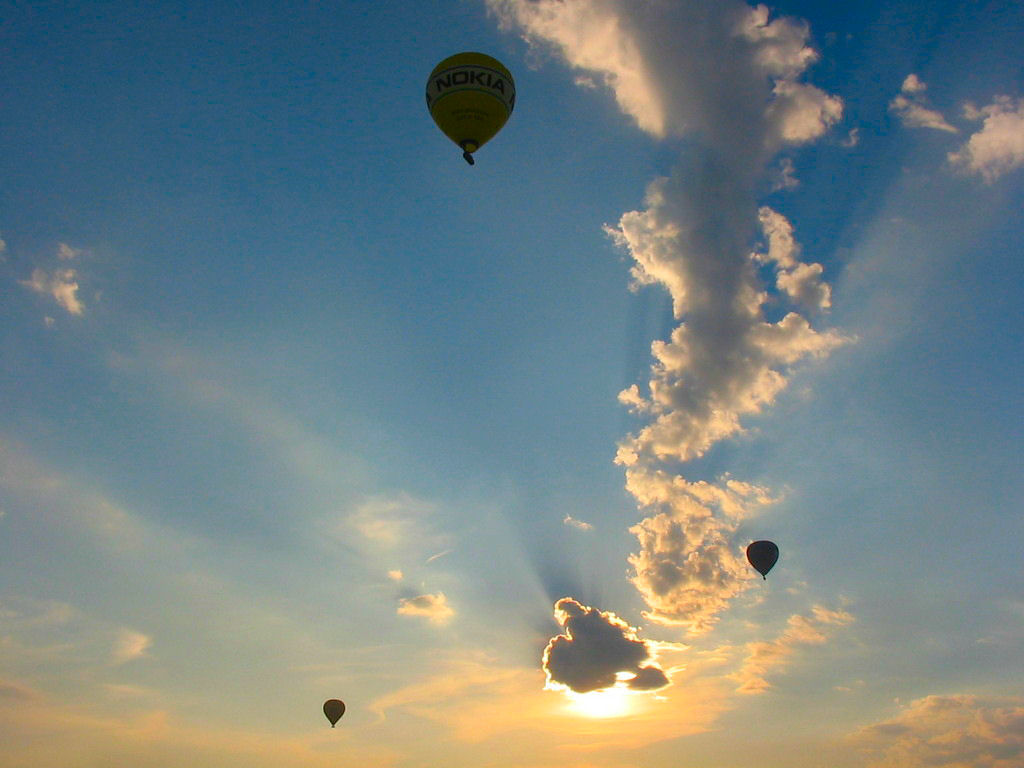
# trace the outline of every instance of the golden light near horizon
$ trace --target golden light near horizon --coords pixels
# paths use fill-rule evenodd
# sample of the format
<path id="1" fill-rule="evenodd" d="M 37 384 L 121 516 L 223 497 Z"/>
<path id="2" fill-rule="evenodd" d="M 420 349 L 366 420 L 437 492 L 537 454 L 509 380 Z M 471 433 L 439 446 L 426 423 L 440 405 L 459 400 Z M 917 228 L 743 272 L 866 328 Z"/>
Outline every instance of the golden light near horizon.
<path id="1" fill-rule="evenodd" d="M 590 718 L 612 718 L 624 716 L 632 712 L 633 696 L 628 690 L 618 687 L 613 687 L 584 693 L 566 692 L 569 702 L 567 706 L 573 713 Z"/>

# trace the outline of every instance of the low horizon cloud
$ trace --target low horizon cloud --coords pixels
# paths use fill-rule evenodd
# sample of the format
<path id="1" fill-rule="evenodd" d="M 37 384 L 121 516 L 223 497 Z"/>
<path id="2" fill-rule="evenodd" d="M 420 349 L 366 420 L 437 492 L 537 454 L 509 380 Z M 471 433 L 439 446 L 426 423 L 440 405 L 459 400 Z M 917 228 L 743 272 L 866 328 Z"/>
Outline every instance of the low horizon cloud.
<path id="1" fill-rule="evenodd" d="M 1010 768 L 1018 768 L 1024 761 L 1024 697 L 992 697 L 960 694 L 956 695 L 932 695 L 917 699 L 906 705 L 896 717 L 863 728 L 849 737 L 852 744 L 870 756 L 869 768 Z"/>

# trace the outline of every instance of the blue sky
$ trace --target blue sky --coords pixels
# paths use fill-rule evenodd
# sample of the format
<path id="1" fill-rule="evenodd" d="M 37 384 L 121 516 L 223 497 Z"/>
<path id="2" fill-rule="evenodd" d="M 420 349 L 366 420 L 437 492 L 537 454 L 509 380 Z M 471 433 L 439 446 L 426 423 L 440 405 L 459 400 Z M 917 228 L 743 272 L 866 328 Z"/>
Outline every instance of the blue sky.
<path id="1" fill-rule="evenodd" d="M 11 765 L 194 765 L 555 766 L 781 766 L 1009 768 L 1024 758 L 1022 654 L 1022 302 L 1024 102 L 1019 56 L 1024 10 L 1015 2 L 795 3 L 470 0 L 283 8 L 273 4 L 0 3 L 0 643 L 0 733 Z M 463 49 L 497 56 L 516 77 L 516 113 L 469 167 L 429 119 L 421 91 L 435 63 Z M 779 542 L 781 560 L 765 582 L 742 559 L 747 543 L 763 537 Z M 331 731 L 318 708 L 332 696 L 348 702 L 346 717 Z"/>

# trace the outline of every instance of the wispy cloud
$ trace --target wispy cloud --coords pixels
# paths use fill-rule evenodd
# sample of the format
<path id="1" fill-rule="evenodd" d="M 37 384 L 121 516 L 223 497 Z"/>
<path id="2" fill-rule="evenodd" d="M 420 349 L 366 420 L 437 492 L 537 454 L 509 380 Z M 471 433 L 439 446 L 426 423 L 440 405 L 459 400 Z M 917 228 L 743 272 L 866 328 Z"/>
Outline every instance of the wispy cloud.
<path id="1" fill-rule="evenodd" d="M 128 629 L 122 629 L 119 634 L 113 650 L 113 663 L 122 664 L 145 656 L 152 644 L 152 638 L 142 633 Z"/>
<path id="2" fill-rule="evenodd" d="M 1003 698 L 966 695 L 934 695 L 912 701 L 894 718 L 863 728 L 851 737 L 853 743 L 872 756 L 870 768 L 1013 768 L 1024 763 L 1024 697 Z"/>
<path id="3" fill-rule="evenodd" d="M 32 273 L 31 278 L 20 283 L 38 293 L 50 296 L 63 308 L 72 315 L 83 315 L 85 307 L 77 297 L 79 287 L 75 270 L 69 269 L 59 269 L 50 273 L 40 268 L 35 268 Z"/>
<path id="4" fill-rule="evenodd" d="M 73 247 L 63 242 L 59 242 L 57 250 L 57 258 L 62 261 L 72 260 L 78 258 L 83 252 L 82 250 Z"/>
<path id="5" fill-rule="evenodd" d="M 449 605 L 446 595 L 442 592 L 430 593 L 400 599 L 397 611 L 398 615 L 427 619 L 431 624 L 440 625 L 448 623 L 455 615 L 454 609 Z"/>
<path id="6" fill-rule="evenodd" d="M 362 502 L 348 518 L 348 524 L 366 539 L 386 547 L 395 547 L 408 541 L 409 537 L 415 535 L 423 519 L 434 511 L 434 506 L 403 493 L 395 495 L 371 497 Z"/>
<path id="7" fill-rule="evenodd" d="M 452 549 L 447 549 L 432 555 L 425 560 L 425 564 L 429 564 L 434 562 L 440 559 L 445 557 L 450 554 L 455 550 Z"/>
<path id="8" fill-rule="evenodd" d="M 737 690 L 741 693 L 752 694 L 761 693 L 772 688 L 766 677 L 770 672 L 788 665 L 799 646 L 818 645 L 825 643 L 832 628 L 847 625 L 855 619 L 846 611 L 828 609 L 815 605 L 810 616 L 796 614 L 789 618 L 787 627 L 775 640 L 754 642 L 747 645 L 747 655 L 742 667 L 733 677 L 740 684 Z"/>
<path id="9" fill-rule="evenodd" d="M 371 708 L 383 718 L 396 711 L 427 719 L 461 742 L 478 745 L 482 762 L 493 761 L 493 749 L 501 749 L 509 765 L 550 766 L 552 750 L 558 750 L 558 765 L 577 765 L 572 760 L 573 751 L 590 756 L 605 748 L 633 748 L 670 738 L 706 731 L 726 707 L 723 690 L 707 679 L 689 678 L 685 690 L 675 685 L 661 690 L 657 695 L 631 695 L 629 716 L 602 720 L 598 729 L 581 717 L 572 699 L 561 692 L 543 689 L 543 677 L 536 668 L 509 667 L 481 653 L 459 649 L 437 657 L 429 675 L 372 701 Z M 529 734 L 529 738 L 509 739 L 511 734 Z"/>
<path id="10" fill-rule="evenodd" d="M 4 700 L 11 701 L 34 701 L 40 699 L 41 695 L 36 691 L 29 687 L 13 681 L 0 679 L 0 703 Z"/>
<path id="11" fill-rule="evenodd" d="M 563 519 L 563 524 L 583 531 L 589 531 L 593 530 L 593 525 L 587 522 L 575 518 L 567 514 Z"/>
<path id="12" fill-rule="evenodd" d="M 889 108 L 900 120 L 904 126 L 912 128 L 928 128 L 953 133 L 959 133 L 958 129 L 948 123 L 938 111 L 928 108 L 925 93 L 927 86 L 916 74 L 911 73 L 905 79 L 901 87 L 901 92 L 890 101 Z"/>
<path id="13" fill-rule="evenodd" d="M 1024 166 L 1024 99 L 1015 99 L 1002 95 L 980 110 L 968 105 L 964 115 L 971 120 L 984 120 L 981 129 L 974 133 L 960 149 L 949 154 L 949 163 L 965 172 L 980 174 L 986 182 L 992 183 L 1005 174 Z"/>

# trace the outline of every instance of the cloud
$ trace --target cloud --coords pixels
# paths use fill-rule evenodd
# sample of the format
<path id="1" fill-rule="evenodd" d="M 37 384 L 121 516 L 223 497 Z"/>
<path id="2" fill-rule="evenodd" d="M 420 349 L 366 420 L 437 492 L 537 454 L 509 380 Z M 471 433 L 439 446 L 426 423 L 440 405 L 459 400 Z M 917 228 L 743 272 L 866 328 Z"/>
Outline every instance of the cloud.
<path id="1" fill-rule="evenodd" d="M 593 525 L 584 521 L 574 518 L 570 515 L 567 514 L 563 520 L 564 525 L 576 528 L 580 530 L 587 531 L 593 530 Z"/>
<path id="2" fill-rule="evenodd" d="M 434 554 L 430 556 L 425 560 L 425 564 L 429 564 L 434 562 L 450 554 L 455 550 L 450 548 Z"/>
<path id="3" fill-rule="evenodd" d="M 30 280 L 22 281 L 20 283 L 36 292 L 52 296 L 62 308 L 74 315 L 82 315 L 84 311 L 84 306 L 76 296 L 79 286 L 76 280 L 76 272 L 71 269 L 56 270 L 51 275 L 39 267 L 33 270 Z"/>
<path id="4" fill-rule="evenodd" d="M 525 39 L 537 48 L 551 49 L 576 68 L 598 80 L 613 93 L 621 110 L 634 119 L 641 129 L 656 136 L 698 134 L 712 142 L 726 142 L 740 148 L 744 138 L 757 137 L 757 144 L 745 146 L 756 154 L 766 150 L 772 155 L 780 142 L 802 142 L 816 137 L 839 117 L 842 101 L 796 79 L 818 56 L 806 43 L 810 33 L 805 23 L 789 18 L 770 19 L 766 6 L 751 7 L 735 0 L 706 0 L 702 2 L 639 4 L 625 0 L 488 0 L 504 26 L 520 29 Z M 711 60 L 721 62 L 723 66 L 707 67 Z"/>
<path id="5" fill-rule="evenodd" d="M 128 629 L 122 629 L 119 634 L 113 650 L 113 660 L 115 664 L 122 664 L 145 656 L 152 643 L 152 638 L 144 634 Z"/>
<path id="6" fill-rule="evenodd" d="M 400 615 L 424 618 L 433 624 L 440 625 L 447 623 L 455 615 L 455 611 L 448 604 L 446 595 L 442 592 L 434 594 L 430 593 L 408 598 L 401 598 L 396 612 Z"/>
<path id="7" fill-rule="evenodd" d="M 824 356 L 848 340 L 836 331 L 814 329 L 801 312 L 828 308 L 830 296 L 820 265 L 799 262 L 789 222 L 755 202 L 773 160 L 782 149 L 818 139 L 842 118 L 842 100 L 800 79 L 819 54 L 809 45 L 810 29 L 801 19 L 772 17 L 766 5 L 750 6 L 737 0 L 637 3 L 630 0 L 488 0 L 504 26 L 518 30 L 534 49 L 551 51 L 576 70 L 602 84 L 639 128 L 656 137 L 685 136 L 691 140 L 673 171 L 647 186 L 644 209 L 625 212 L 606 232 L 632 259 L 633 288 L 656 284 L 669 291 L 677 324 L 669 339 L 653 341 L 649 382 L 627 388 L 618 399 L 647 422 L 620 443 L 616 461 L 626 467 L 627 485 L 641 507 L 656 506 L 633 530 L 641 550 L 630 557 L 632 580 L 649 606 L 648 619 L 687 626 L 691 632 L 707 631 L 731 598 L 745 589 L 747 570 L 730 540 L 739 518 L 760 501 L 736 491 L 667 474 L 658 464 L 698 459 L 719 441 L 743 433 L 742 419 L 768 408 L 787 385 L 790 370 L 800 362 Z M 763 286 L 751 247 L 759 228 L 769 240 L 768 258 L 778 270 L 774 285 Z M 764 313 L 769 303 L 784 314 L 773 322 Z"/>
<path id="8" fill-rule="evenodd" d="M 635 690 L 654 690 L 669 685 L 669 681 L 663 670 L 655 663 L 651 647 L 637 636 L 637 630 L 612 613 L 585 606 L 568 597 L 555 602 L 554 617 L 566 630 L 550 640 L 543 653 L 543 668 L 546 674 L 548 687 L 582 693 L 619 686 Z"/>
<path id="9" fill-rule="evenodd" d="M 65 243 L 62 242 L 58 244 L 57 254 L 57 258 L 62 261 L 75 259 L 82 254 L 81 250 L 72 247 Z"/>
<path id="10" fill-rule="evenodd" d="M 576 701 L 582 696 L 544 688 L 544 678 L 536 668 L 508 667 L 497 659 L 473 650 L 461 648 L 435 652 L 427 675 L 373 701 L 369 707 L 384 719 L 394 712 L 412 715 L 436 724 L 440 732 L 474 748 L 479 764 L 491 764 L 498 749 L 508 765 L 544 767 L 552 766 L 552 753 L 563 755 L 555 762 L 568 766 L 594 766 L 593 756 L 603 749 L 638 748 L 648 744 L 709 730 L 727 707 L 725 690 L 711 680 L 695 677 L 688 679 L 685 689 L 677 685 L 662 689 L 654 696 L 622 689 L 628 700 L 628 716 L 601 719 L 598 729 L 590 718 L 582 717 Z"/>
<path id="11" fill-rule="evenodd" d="M 786 629 L 773 641 L 760 641 L 747 644 L 747 656 L 740 670 L 732 677 L 740 683 L 737 689 L 740 693 L 752 694 L 761 693 L 772 687 L 765 677 L 770 672 L 788 664 L 799 646 L 818 645 L 826 642 L 830 628 L 847 625 L 855 619 L 845 611 L 828 609 L 815 605 L 810 616 L 795 614 L 789 618 Z"/>
<path id="12" fill-rule="evenodd" d="M 776 285 L 780 292 L 788 296 L 793 303 L 804 308 L 814 310 L 825 310 L 831 306 L 831 290 L 829 285 L 822 280 L 823 267 L 818 263 L 806 264 L 799 261 L 800 248 L 794 237 L 792 224 L 782 215 L 768 207 L 760 207 L 758 215 L 762 231 L 768 242 L 768 253 L 754 253 L 753 258 L 762 263 L 775 264 L 777 270 Z"/>
<path id="13" fill-rule="evenodd" d="M 788 157 L 784 157 L 780 162 L 778 167 L 774 173 L 775 177 L 771 184 L 771 191 L 788 190 L 797 188 L 800 183 L 795 174 L 795 168 L 792 159 Z"/>
<path id="14" fill-rule="evenodd" d="M 911 702 L 895 718 L 863 728 L 851 737 L 853 743 L 874 757 L 869 768 L 1004 768 L 1016 768 L 1024 762 L 1024 697 L 1001 698 L 966 695 L 932 695 Z"/>
<path id="15" fill-rule="evenodd" d="M 730 538 L 742 518 L 752 505 L 771 502 L 764 488 L 727 481 L 721 484 L 688 481 L 682 477 L 639 464 L 627 468 L 627 490 L 634 495 L 642 506 L 661 510 L 632 527 L 630 531 L 637 537 L 641 549 L 628 557 L 634 573 L 629 577 L 649 607 L 643 616 L 658 623 L 685 627 L 692 635 L 709 631 L 730 600 L 744 590 L 754 576 L 739 549 L 730 543 Z"/>
<path id="16" fill-rule="evenodd" d="M 394 581 L 400 581 L 404 578 L 403 571 L 396 569 L 390 570 L 387 573 L 388 578 Z"/>
<path id="17" fill-rule="evenodd" d="M 38 700 L 41 696 L 34 690 L 16 682 L 0 679 L 0 705 L 5 701 L 12 702 L 25 702 Z"/>
<path id="18" fill-rule="evenodd" d="M 370 498 L 360 505 L 353 514 L 349 516 L 348 521 L 363 537 L 386 547 L 393 547 L 407 541 L 414 533 L 420 520 L 434 511 L 433 506 L 425 502 L 415 499 L 407 494 L 402 493 L 395 496 Z"/>
<path id="19" fill-rule="evenodd" d="M 948 155 L 951 164 L 965 172 L 980 174 L 986 182 L 991 183 L 1003 175 L 1024 166 L 1024 99 L 1015 100 L 1006 96 L 999 96 L 989 105 L 979 110 L 969 106 L 964 111 L 968 119 L 976 120 L 983 119 L 982 128 L 971 136 L 959 150 Z"/>
<path id="20" fill-rule="evenodd" d="M 948 123 L 940 113 L 927 107 L 927 101 L 924 93 L 928 87 L 913 73 L 905 78 L 901 87 L 901 93 L 892 99 L 888 109 L 896 115 L 904 126 L 912 128 L 922 127 L 954 133 L 959 133 L 958 129 Z"/>
<path id="21" fill-rule="evenodd" d="M 910 94 L 914 94 L 923 93 L 927 88 L 926 84 L 918 78 L 917 74 L 911 73 L 904 80 L 901 87 L 902 92 Z"/>

